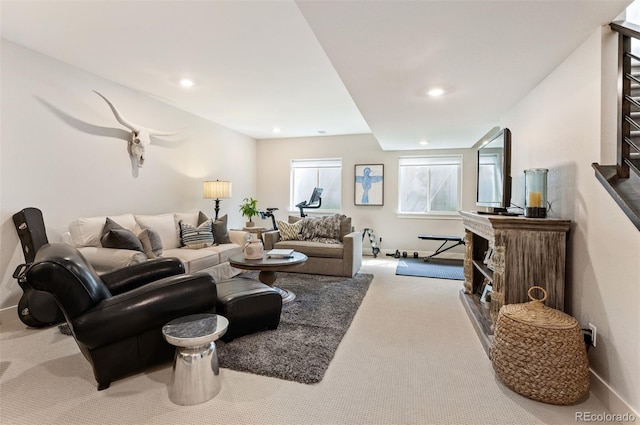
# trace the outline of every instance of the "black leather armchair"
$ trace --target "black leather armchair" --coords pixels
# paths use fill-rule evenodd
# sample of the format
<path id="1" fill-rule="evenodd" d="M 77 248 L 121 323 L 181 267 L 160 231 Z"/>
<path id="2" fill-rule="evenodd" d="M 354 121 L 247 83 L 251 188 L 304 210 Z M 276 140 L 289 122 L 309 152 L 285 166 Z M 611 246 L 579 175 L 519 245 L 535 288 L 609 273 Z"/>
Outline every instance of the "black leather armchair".
<path id="1" fill-rule="evenodd" d="M 161 330 L 163 325 L 176 318 L 196 313 L 215 312 L 217 293 L 213 278 L 208 274 L 184 275 L 184 264 L 177 258 L 159 258 L 99 276 L 79 251 L 69 245 L 58 243 L 45 245 L 38 250 L 34 263 L 26 272 L 27 278 L 34 288 L 53 294 L 67 321 L 80 350 L 91 364 L 100 390 L 108 388 L 112 381 L 143 370 L 149 366 L 173 360 L 174 348 L 164 340 Z"/>

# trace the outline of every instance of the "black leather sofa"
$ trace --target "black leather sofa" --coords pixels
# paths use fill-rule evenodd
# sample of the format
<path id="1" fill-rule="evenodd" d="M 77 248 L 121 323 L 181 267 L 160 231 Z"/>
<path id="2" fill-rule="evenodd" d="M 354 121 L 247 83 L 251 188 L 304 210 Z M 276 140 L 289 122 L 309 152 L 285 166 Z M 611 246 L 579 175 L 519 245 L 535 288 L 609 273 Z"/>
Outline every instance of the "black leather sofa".
<path id="1" fill-rule="evenodd" d="M 65 243 L 46 244 L 38 250 L 34 263 L 26 272 L 26 278 L 34 288 L 53 294 L 66 319 L 80 350 L 92 366 L 99 391 L 108 388 L 112 381 L 143 370 L 152 365 L 173 360 L 174 348 L 163 339 L 161 330 L 163 325 L 176 318 L 196 313 L 215 312 L 217 293 L 213 279 L 209 274 L 185 275 L 183 262 L 175 258 L 159 258 L 124 268 L 99 276 L 79 251 Z"/>

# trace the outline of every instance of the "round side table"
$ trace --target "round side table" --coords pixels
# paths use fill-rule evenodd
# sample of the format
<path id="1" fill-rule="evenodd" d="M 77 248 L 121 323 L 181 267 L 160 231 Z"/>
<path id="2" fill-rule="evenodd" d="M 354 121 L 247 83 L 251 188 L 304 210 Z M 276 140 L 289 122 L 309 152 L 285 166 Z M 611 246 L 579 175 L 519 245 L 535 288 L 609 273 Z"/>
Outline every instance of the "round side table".
<path id="1" fill-rule="evenodd" d="M 171 381 L 169 385 L 169 398 L 173 403 L 184 406 L 200 404 L 209 400 L 219 393 L 221 385 L 215 341 L 221 337 L 226 332 L 229 322 L 225 317 L 213 314 L 195 314 L 173 320 L 165 325 L 162 330 L 165 340 L 176 347 Z"/>

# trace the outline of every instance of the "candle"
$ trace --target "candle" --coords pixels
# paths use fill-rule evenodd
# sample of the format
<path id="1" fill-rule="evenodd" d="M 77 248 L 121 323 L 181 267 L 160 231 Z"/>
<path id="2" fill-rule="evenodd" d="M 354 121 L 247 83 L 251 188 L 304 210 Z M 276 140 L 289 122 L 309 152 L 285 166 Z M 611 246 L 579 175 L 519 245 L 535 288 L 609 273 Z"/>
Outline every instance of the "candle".
<path id="1" fill-rule="evenodd" d="M 542 207 L 542 193 L 540 192 L 530 192 L 528 198 L 528 207 Z"/>

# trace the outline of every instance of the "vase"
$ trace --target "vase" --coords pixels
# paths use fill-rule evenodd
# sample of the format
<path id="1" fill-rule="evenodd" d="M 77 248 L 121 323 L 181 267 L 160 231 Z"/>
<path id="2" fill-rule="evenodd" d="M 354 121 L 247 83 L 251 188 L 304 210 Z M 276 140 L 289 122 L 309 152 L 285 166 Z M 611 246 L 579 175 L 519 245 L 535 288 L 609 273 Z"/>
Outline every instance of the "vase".
<path id="1" fill-rule="evenodd" d="M 253 221 L 249 221 L 245 223 L 245 227 L 250 228 L 250 227 L 254 227 L 255 225 L 255 223 Z"/>
<path id="2" fill-rule="evenodd" d="M 261 240 L 257 239 L 250 238 L 245 244 L 243 248 L 244 259 L 261 259 L 263 256 L 264 248 Z"/>

